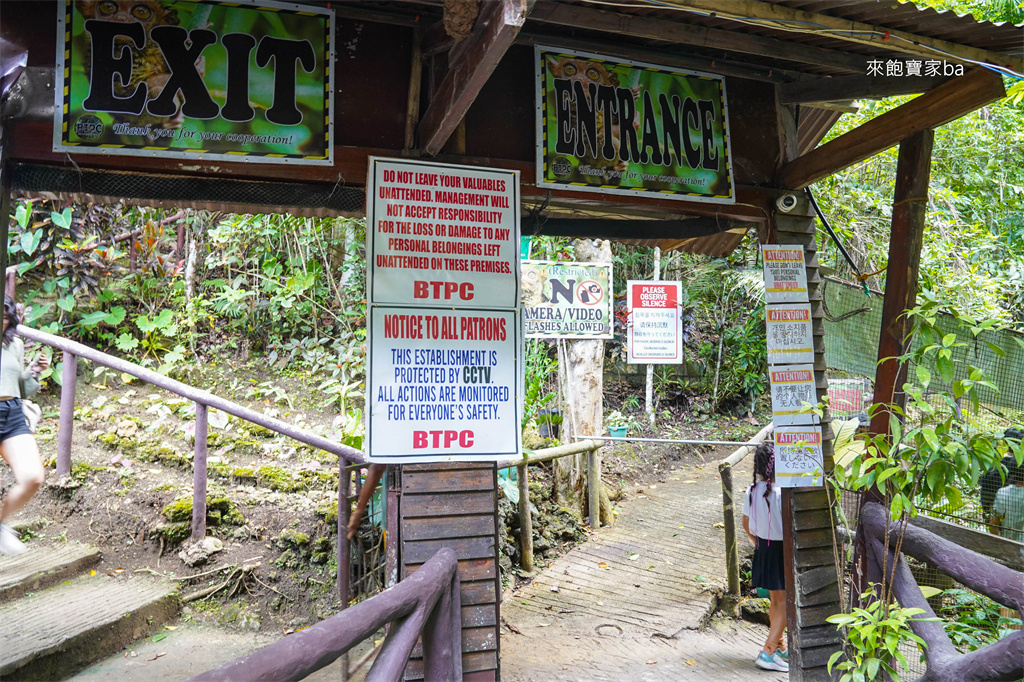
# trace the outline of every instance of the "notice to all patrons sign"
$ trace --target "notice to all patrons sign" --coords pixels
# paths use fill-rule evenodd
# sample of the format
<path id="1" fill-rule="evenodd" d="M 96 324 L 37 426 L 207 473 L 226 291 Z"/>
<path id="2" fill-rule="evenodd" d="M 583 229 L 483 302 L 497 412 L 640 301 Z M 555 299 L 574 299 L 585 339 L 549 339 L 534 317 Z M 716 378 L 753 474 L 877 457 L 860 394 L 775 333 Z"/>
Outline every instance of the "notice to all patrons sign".
<path id="1" fill-rule="evenodd" d="M 491 461 L 520 455 L 522 399 L 522 319 L 519 304 L 519 221 L 518 172 L 403 160 L 370 158 L 367 208 L 368 313 L 367 452 L 373 462 Z"/>

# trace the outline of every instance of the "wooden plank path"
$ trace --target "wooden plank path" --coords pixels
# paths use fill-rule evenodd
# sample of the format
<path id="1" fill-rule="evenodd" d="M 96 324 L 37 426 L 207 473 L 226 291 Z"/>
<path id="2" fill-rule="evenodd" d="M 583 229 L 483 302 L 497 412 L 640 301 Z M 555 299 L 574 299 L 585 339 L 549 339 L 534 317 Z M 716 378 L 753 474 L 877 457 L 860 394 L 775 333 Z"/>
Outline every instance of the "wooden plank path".
<path id="1" fill-rule="evenodd" d="M 653 485 L 629 489 L 615 525 L 593 533 L 588 540 L 553 562 L 528 585 L 502 601 L 501 675 L 503 680 L 668 680 L 701 678 L 705 680 L 786 679 L 786 674 L 761 671 L 752 664 L 767 632 L 764 626 L 710 619 L 719 594 L 725 592 L 726 578 L 720 484 L 716 465 L 710 462 L 699 468 L 694 463 L 681 466 Z M 737 474 L 737 488 L 746 479 Z"/>

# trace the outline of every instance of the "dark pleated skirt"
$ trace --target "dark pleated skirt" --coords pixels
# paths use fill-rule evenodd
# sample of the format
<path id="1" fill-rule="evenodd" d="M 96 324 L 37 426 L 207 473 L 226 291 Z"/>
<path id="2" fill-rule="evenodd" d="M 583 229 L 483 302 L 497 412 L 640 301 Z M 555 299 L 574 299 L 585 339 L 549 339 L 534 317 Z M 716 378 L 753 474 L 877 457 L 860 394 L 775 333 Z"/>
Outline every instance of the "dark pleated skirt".
<path id="1" fill-rule="evenodd" d="M 752 572 L 751 583 L 753 587 L 771 590 L 785 590 L 783 540 L 773 540 L 769 541 L 758 537 L 752 563 Z"/>

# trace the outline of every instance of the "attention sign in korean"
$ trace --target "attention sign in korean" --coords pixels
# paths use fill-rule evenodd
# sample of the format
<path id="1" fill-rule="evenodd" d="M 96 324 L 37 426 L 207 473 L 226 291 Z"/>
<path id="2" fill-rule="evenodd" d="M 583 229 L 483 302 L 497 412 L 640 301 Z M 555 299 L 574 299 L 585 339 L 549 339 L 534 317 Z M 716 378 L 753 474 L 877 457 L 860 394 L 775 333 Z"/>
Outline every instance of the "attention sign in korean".
<path id="1" fill-rule="evenodd" d="M 370 194 L 367 203 L 367 234 L 370 304 L 460 306 L 517 309 L 519 301 L 519 174 L 514 171 L 371 157 L 369 166 Z"/>
<path id="2" fill-rule="evenodd" d="M 538 46 L 536 50 L 538 124 L 537 184 L 606 193 L 641 195 L 721 203 L 735 203 L 724 78 L 720 75 L 679 70 L 647 63 L 626 62 L 595 54 Z"/>
<path id="3" fill-rule="evenodd" d="M 812 412 L 801 412 L 805 405 L 815 405 L 817 401 L 813 365 L 791 365 L 773 366 L 769 368 L 773 417 L 775 426 L 809 424 L 819 424 L 819 416 Z"/>
<path id="4" fill-rule="evenodd" d="M 822 433 L 820 426 L 780 426 L 775 429 L 775 468 L 776 484 L 780 487 L 803 487 L 823 485 L 823 466 Z"/>
<path id="5" fill-rule="evenodd" d="M 783 364 L 813 364 L 814 358 L 811 310 L 809 303 L 801 304 L 779 304 L 766 306 L 766 329 L 768 361 L 770 365 Z"/>
<path id="6" fill-rule="evenodd" d="M 612 308 L 612 265 L 607 264 L 523 260 L 522 265 L 522 303 L 526 338 L 613 339 Z"/>
<path id="7" fill-rule="evenodd" d="M 766 303 L 791 303 L 808 301 L 808 294 L 803 245 L 762 245 L 766 299 Z"/>
<path id="8" fill-rule="evenodd" d="M 333 12 L 328 8 L 262 0 L 260 4 L 170 1 L 64 0 L 58 19 L 54 151 L 272 163 L 332 164 L 333 94 Z"/>
<path id="9" fill-rule="evenodd" d="M 683 345 L 682 322 L 679 309 L 682 291 L 681 282 L 643 281 L 627 281 L 628 332 L 627 337 L 627 362 L 634 364 L 642 363 L 653 364 L 681 364 L 683 360 Z"/>
<path id="10" fill-rule="evenodd" d="M 367 209 L 368 321 L 367 451 L 374 462 L 489 461 L 516 456 L 520 453 L 523 343 L 519 305 L 519 221 L 518 172 L 396 159 L 370 158 Z"/>

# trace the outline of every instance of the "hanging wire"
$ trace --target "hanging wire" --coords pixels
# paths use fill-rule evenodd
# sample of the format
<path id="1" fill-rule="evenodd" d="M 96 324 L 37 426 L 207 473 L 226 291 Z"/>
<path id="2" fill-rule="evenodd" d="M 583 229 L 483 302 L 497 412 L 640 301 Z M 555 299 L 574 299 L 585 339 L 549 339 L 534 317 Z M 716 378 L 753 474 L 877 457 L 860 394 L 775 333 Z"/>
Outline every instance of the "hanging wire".
<path id="1" fill-rule="evenodd" d="M 809 186 L 804 191 L 817 215 L 823 224 L 832 239 L 845 259 L 852 269 L 858 281 L 863 288 L 865 296 L 870 294 L 866 281 L 868 277 L 879 274 L 885 270 L 883 269 L 876 272 L 865 275 L 861 273 L 859 268 L 855 263 L 831 226 L 829 222 L 819 207 Z"/>

